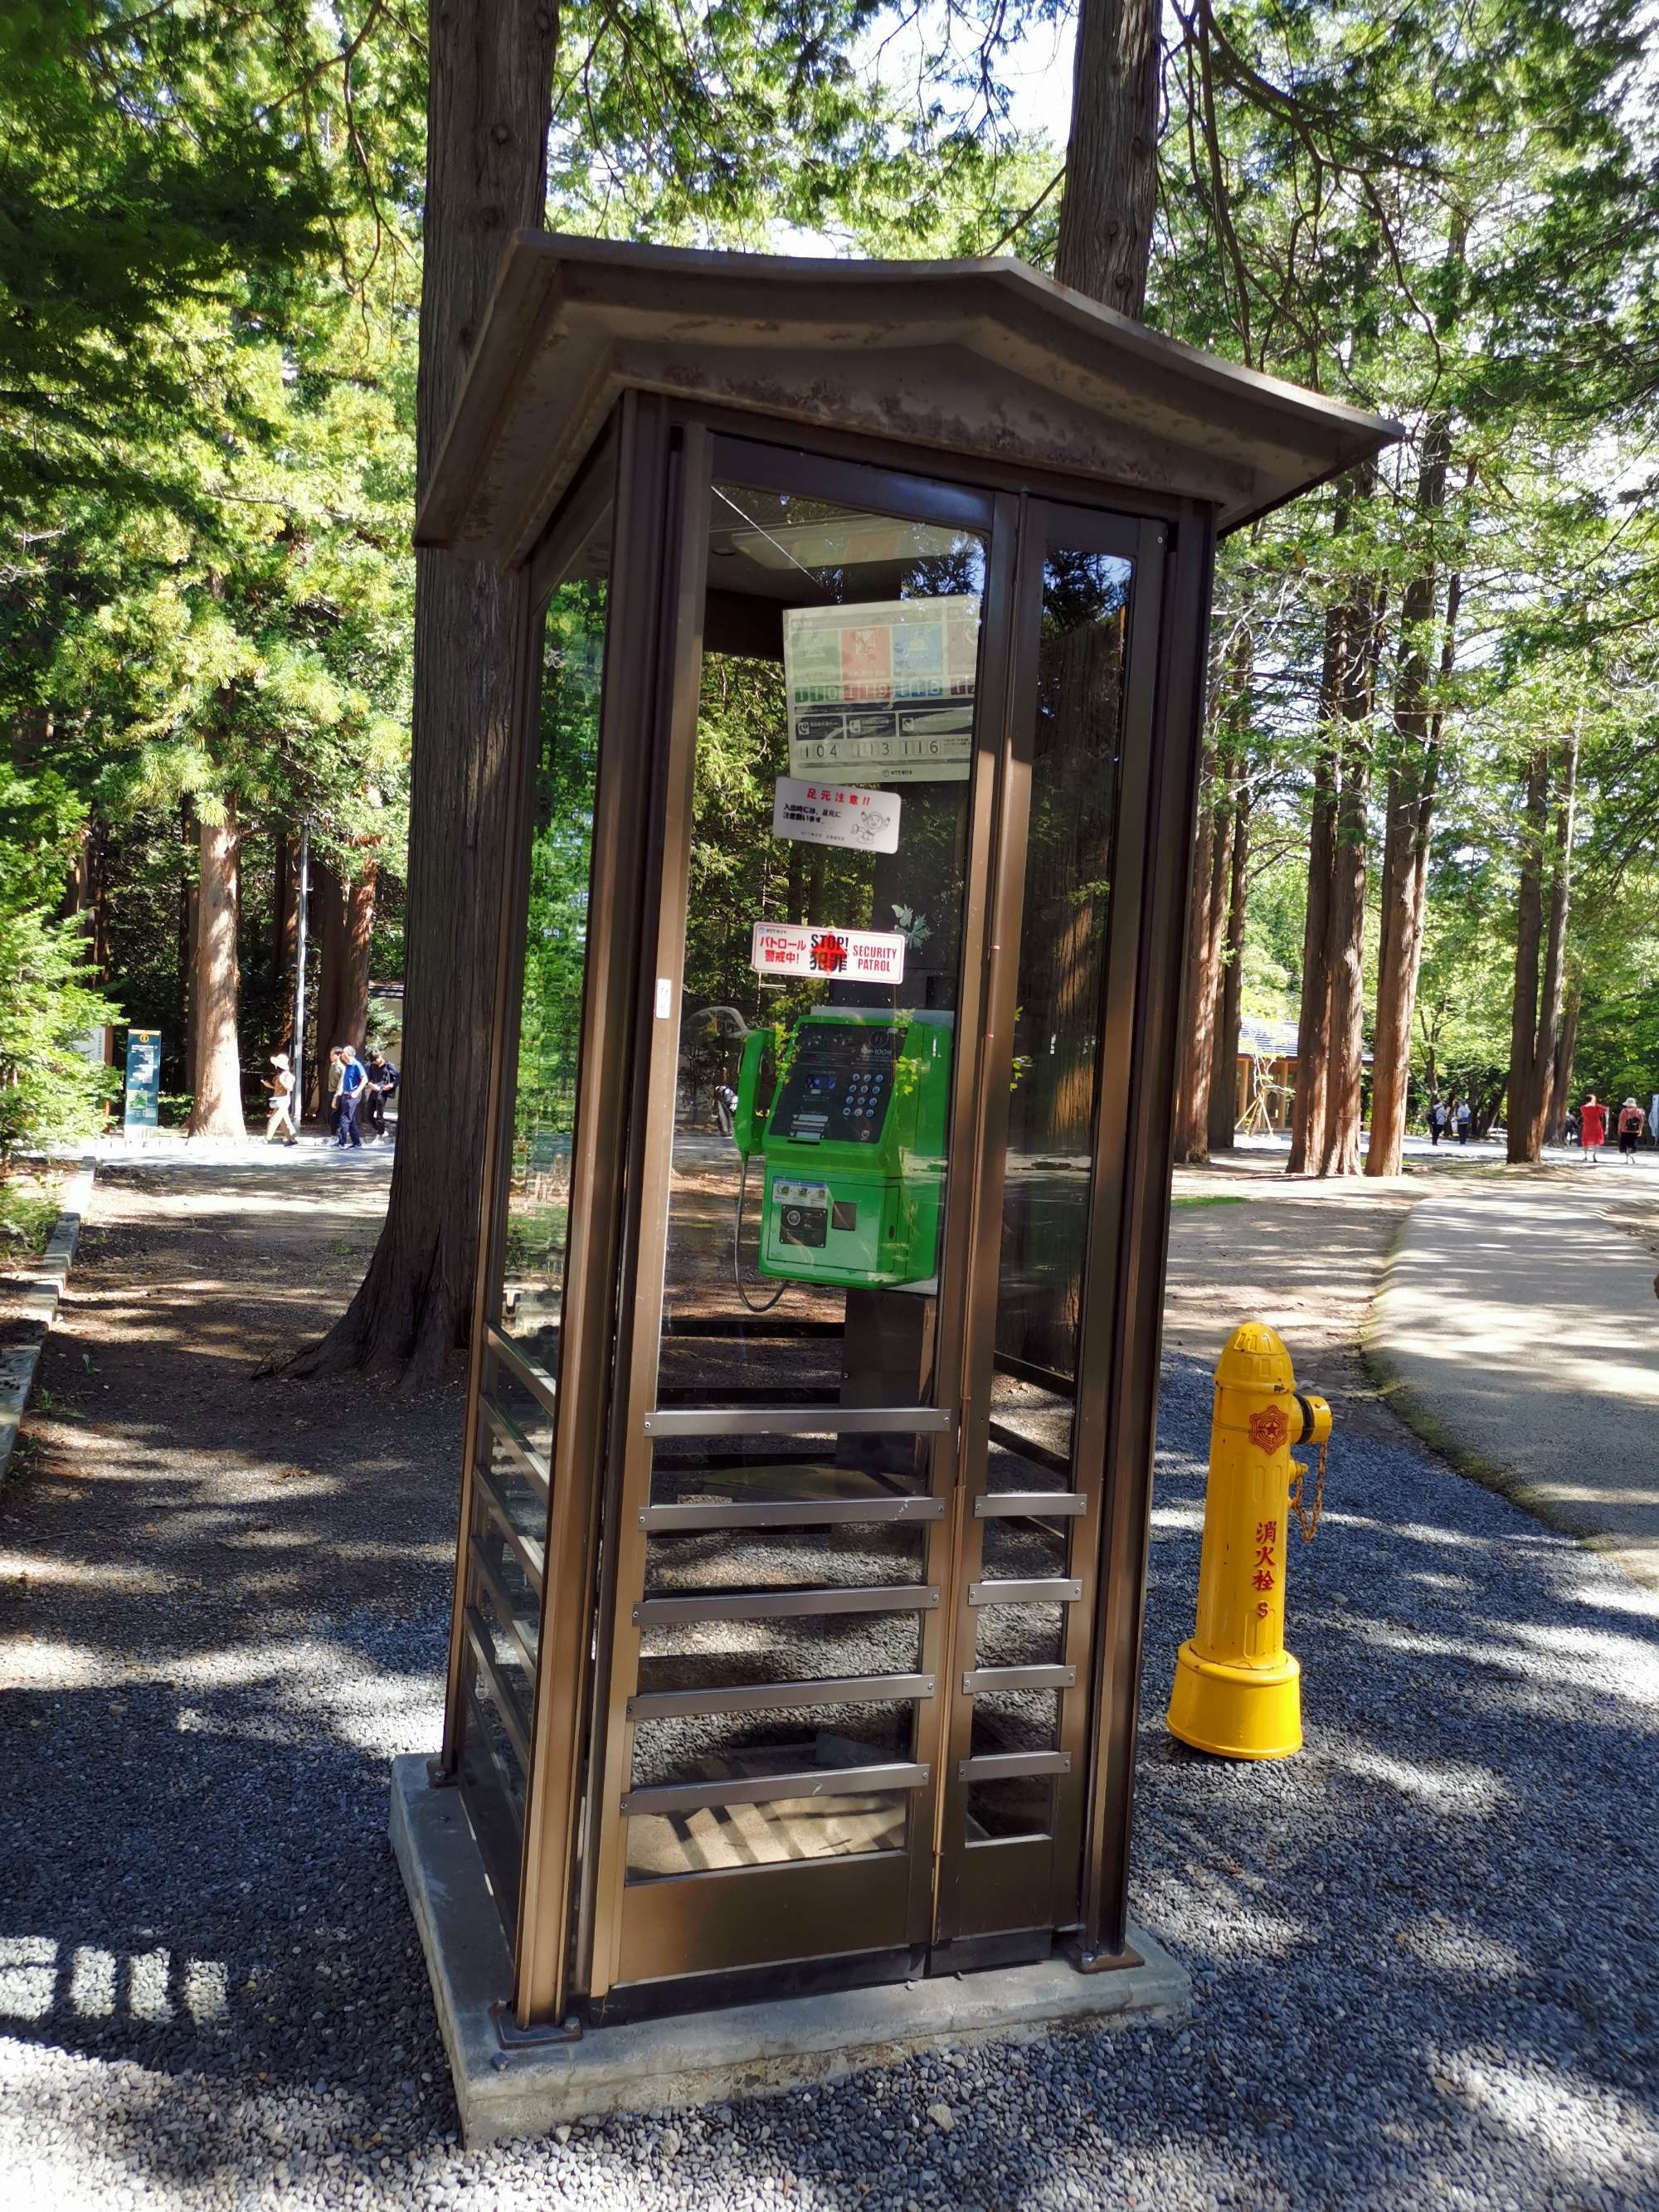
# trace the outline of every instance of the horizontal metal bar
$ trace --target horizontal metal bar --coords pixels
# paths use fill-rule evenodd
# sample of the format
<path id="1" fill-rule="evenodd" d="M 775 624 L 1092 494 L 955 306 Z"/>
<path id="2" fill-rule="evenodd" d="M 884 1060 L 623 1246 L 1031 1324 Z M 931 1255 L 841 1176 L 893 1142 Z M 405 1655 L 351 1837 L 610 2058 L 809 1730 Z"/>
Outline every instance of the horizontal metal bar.
<path id="1" fill-rule="evenodd" d="M 551 1492 L 548 1464 L 508 1414 L 481 1391 L 478 1402 L 480 1409 L 493 1431 L 499 1437 L 519 1467 L 545 1503 Z"/>
<path id="2" fill-rule="evenodd" d="M 1008 1424 L 994 1419 L 989 1420 L 988 1431 L 990 1440 L 1014 1455 L 1060 1476 L 1069 1479 L 1073 1471 L 1069 1454 L 1059 1452 L 1025 1435 Z"/>
<path id="3" fill-rule="evenodd" d="M 1081 1597 L 1081 1584 L 1076 1578 L 1048 1577 L 1022 1581 L 982 1581 L 969 1584 L 969 1601 L 970 1607 L 1033 1602 L 1073 1602 Z"/>
<path id="4" fill-rule="evenodd" d="M 485 1556 L 476 1531 L 469 1536 L 469 1558 L 473 1571 L 489 1598 L 502 1626 L 512 1636 L 533 1677 L 538 1663 L 533 1628 L 527 1632 L 520 1621 L 510 1596 Z"/>
<path id="5" fill-rule="evenodd" d="M 550 1417 L 557 1413 L 557 1379 L 531 1359 L 514 1340 L 504 1335 L 497 1327 L 491 1323 L 486 1332 L 486 1348 L 503 1360 L 523 1386 L 533 1395 Z"/>
<path id="6" fill-rule="evenodd" d="M 540 1593 L 544 1578 L 545 1544 L 523 1534 L 516 1527 L 489 1469 L 475 1463 L 473 1475 L 475 1498 L 481 1500 L 510 1546 L 521 1568 Z"/>
<path id="7" fill-rule="evenodd" d="M 629 1791 L 622 1797 L 621 1810 L 628 1815 L 673 1813 L 721 1804 L 750 1804 L 922 1788 L 930 1778 L 928 1765 L 896 1763 L 840 1769 L 813 1769 L 757 1778 L 732 1778 L 728 1780 L 647 1787 Z"/>
<path id="8" fill-rule="evenodd" d="M 963 1694 L 969 1696 L 1000 1692 L 1075 1687 L 1077 1668 L 1074 1665 L 1048 1664 L 971 1669 L 963 1674 Z"/>
<path id="9" fill-rule="evenodd" d="M 628 1717 L 638 1721 L 799 1709 L 824 1705 L 901 1702 L 934 1696 L 937 1679 L 932 1673 L 824 1679 L 746 1686 L 637 1693 L 628 1699 Z"/>
<path id="10" fill-rule="evenodd" d="M 474 1606 L 465 1608 L 465 1621 L 468 1639 L 488 1682 L 500 1717 L 526 1776 L 531 1771 L 529 1721 L 519 1708 L 516 1697 L 501 1672 L 489 1636 L 487 1625 Z"/>
<path id="11" fill-rule="evenodd" d="M 1067 1774 L 1071 1770 L 1071 1754 L 1057 1751 L 1047 1750 L 969 1757 L 958 1762 L 958 1779 L 970 1783 L 1034 1776 Z"/>
<path id="12" fill-rule="evenodd" d="M 643 1417 L 643 1433 L 654 1438 L 714 1435 L 950 1433 L 955 1419 L 949 1411 L 919 1407 L 855 1407 L 841 1406 L 805 1407 L 798 1405 L 785 1407 L 656 1407 Z"/>
<path id="13" fill-rule="evenodd" d="M 645 1599 L 634 1605 L 632 1617 L 636 1625 L 804 1616 L 850 1613 L 922 1611 L 936 1608 L 939 1598 L 937 1586 L 901 1585 L 872 1587 L 821 1588 L 786 1591 L 754 1591 L 729 1595 Z"/>
<path id="14" fill-rule="evenodd" d="M 1086 1511 L 1087 1500 L 1084 1494 L 1073 1492 L 1002 1492 L 984 1494 L 975 1500 L 975 1518 L 1047 1518 L 1079 1516 Z"/>
<path id="15" fill-rule="evenodd" d="M 641 1510 L 638 1525 L 649 1532 L 661 1532 L 855 1523 L 927 1522 L 944 1518 L 946 1504 L 944 1499 L 924 1496 L 860 1499 L 729 1501 L 653 1506 Z"/>

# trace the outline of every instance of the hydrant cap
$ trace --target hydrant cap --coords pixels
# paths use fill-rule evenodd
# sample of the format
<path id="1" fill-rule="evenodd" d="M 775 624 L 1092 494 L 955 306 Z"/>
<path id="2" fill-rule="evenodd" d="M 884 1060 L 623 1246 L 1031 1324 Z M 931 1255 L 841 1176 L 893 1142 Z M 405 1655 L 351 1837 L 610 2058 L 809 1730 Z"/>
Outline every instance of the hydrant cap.
<path id="1" fill-rule="evenodd" d="M 1214 1377 L 1216 1384 L 1268 1392 L 1295 1390 L 1294 1374 L 1291 1357 L 1275 1331 L 1263 1322 L 1246 1322 L 1237 1328 L 1218 1358 Z"/>

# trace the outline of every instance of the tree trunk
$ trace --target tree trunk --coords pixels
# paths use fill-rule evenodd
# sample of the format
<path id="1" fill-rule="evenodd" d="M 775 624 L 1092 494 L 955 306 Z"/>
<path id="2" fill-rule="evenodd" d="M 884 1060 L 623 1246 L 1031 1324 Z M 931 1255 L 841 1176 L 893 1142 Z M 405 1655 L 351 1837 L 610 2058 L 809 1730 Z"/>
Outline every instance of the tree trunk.
<path id="1" fill-rule="evenodd" d="M 342 901 L 340 974 L 335 1014 L 340 1042 L 350 1043 L 361 1055 L 365 1052 L 370 975 L 370 950 L 378 883 L 378 865 L 370 861 L 346 890 Z"/>
<path id="2" fill-rule="evenodd" d="M 405 972 L 404 1076 L 398 1139 L 387 1216 L 364 1283 L 330 1335 L 294 1363 L 296 1372 L 337 1371 L 354 1365 L 400 1367 L 410 1388 L 440 1378 L 468 1340 L 478 1235 L 489 1050 L 495 978 L 500 858 L 507 845 L 511 714 L 518 659 L 528 644 L 523 585 L 437 550 L 416 552 L 414 705 Z M 494 285 L 501 251 L 514 230 L 542 224 L 557 16 L 550 0 L 433 0 L 428 13 L 428 167 L 416 415 L 418 486 L 428 483 Z"/>
<path id="3" fill-rule="evenodd" d="M 1546 1123 L 1545 1142 L 1559 1146 L 1565 1141 L 1567 1112 L 1571 1101 L 1581 995 L 1581 979 L 1575 974 L 1568 985 L 1563 1017 L 1558 1038 L 1552 1076 L 1550 1110 Z"/>
<path id="4" fill-rule="evenodd" d="M 227 798 L 221 823 L 202 823 L 198 844 L 198 912 L 193 967 L 195 1012 L 194 1060 L 197 1079 L 187 1133 L 191 1137 L 245 1138 L 238 1025 L 239 981 L 237 947 L 239 919 L 238 830 L 234 800 Z"/>
<path id="5" fill-rule="evenodd" d="M 1226 931 L 1226 962 L 1220 990 L 1220 1008 L 1214 1040 L 1208 1111 L 1208 1146 L 1211 1152 L 1232 1150 L 1237 1128 L 1237 1068 L 1242 1007 L 1242 965 L 1247 908 L 1250 792 L 1241 774 L 1234 807 L 1230 891 Z"/>
<path id="6" fill-rule="evenodd" d="M 1212 807 L 1204 838 L 1209 847 L 1201 905 L 1201 931 L 1194 993 L 1188 1002 L 1187 1039 L 1178 1113 L 1176 1158 L 1188 1164 L 1207 1158 L 1210 1100 L 1215 1066 L 1215 1041 L 1222 988 L 1222 965 L 1229 912 L 1232 818 L 1230 803 L 1224 797 Z M 1224 763 L 1222 775 L 1231 781 Z"/>
<path id="7" fill-rule="evenodd" d="M 1395 718 L 1396 756 L 1389 774 L 1382 884 L 1371 1124 L 1366 1170 L 1370 1176 L 1396 1176 L 1401 1170 L 1409 1097 L 1412 1020 L 1421 960 L 1426 901 L 1426 860 L 1437 773 L 1442 715 L 1431 710 L 1428 694 L 1430 657 L 1426 632 L 1435 616 L 1438 587 L 1432 533 L 1444 507 L 1449 457 L 1449 422 L 1443 414 L 1432 419 L 1426 434 L 1418 489 L 1418 514 L 1427 540 L 1423 566 L 1405 588 L 1401 611 L 1403 657 L 1396 691 Z M 1442 675 L 1450 672 L 1443 650 Z"/>
<path id="8" fill-rule="evenodd" d="M 291 1051 L 293 1014 L 289 981 L 295 956 L 298 923 L 297 838 L 289 832 L 279 832 L 275 839 L 272 929 L 270 952 L 270 979 L 279 1012 L 273 1048 Z"/>
<path id="9" fill-rule="evenodd" d="M 1542 980 L 1536 982 L 1536 1030 L 1527 1040 L 1523 1094 L 1520 1093 L 1512 1045 L 1507 1155 L 1511 1164 L 1539 1162 L 1553 1111 L 1565 972 L 1566 927 L 1570 905 L 1571 854 L 1576 811 L 1576 781 L 1583 711 L 1578 726 L 1564 746 L 1556 794 L 1553 864 L 1547 927 L 1542 915 L 1542 814 L 1536 820 L 1540 881 L 1533 896 L 1538 912 L 1527 917 L 1532 933 L 1534 973 L 1542 938 Z M 1533 827 L 1534 781 L 1528 777 L 1528 830 Z M 1517 1007 L 1522 996 L 1517 966 Z M 1547 754 L 1542 754 L 1543 772 L 1547 780 Z M 1517 964 L 1522 956 L 1518 932 Z M 1517 1097 L 1524 1095 L 1524 1110 Z"/>
<path id="10" fill-rule="evenodd" d="M 1333 742 L 1325 743 L 1316 757 L 1310 823 L 1308 890 L 1305 910 L 1296 1085 L 1291 1116 L 1291 1139 L 1287 1173 L 1304 1173 L 1323 1152 L 1327 1115 L 1330 995 L 1328 942 L 1338 796 L 1337 758 Z M 1320 712 L 1329 739 L 1335 728 L 1348 611 L 1340 603 L 1327 611 Z"/>
<path id="11" fill-rule="evenodd" d="M 187 874 L 182 878 L 179 925 L 179 1012 L 183 1090 L 193 1095 L 196 1086 L 196 957 L 199 886 L 195 878 Z M 180 842 L 191 849 L 198 843 L 198 831 L 193 807 L 188 799 L 180 803 Z"/>
<path id="12" fill-rule="evenodd" d="M 318 979 L 312 1073 L 311 1110 L 319 1116 L 325 1113 L 331 1088 L 330 1079 L 330 1053 L 346 1040 L 341 1024 L 341 986 L 345 967 L 344 900 L 337 874 L 331 862 L 318 859 L 313 865 L 311 926 L 317 950 Z"/>
<path id="13" fill-rule="evenodd" d="M 1194 1040 L 1197 1012 L 1205 991 L 1205 961 L 1210 931 L 1210 901 L 1213 875 L 1213 848 L 1217 818 L 1212 806 L 1202 805 L 1197 823 L 1192 879 L 1190 884 L 1182 989 L 1184 1013 L 1181 1056 L 1176 1073 L 1173 1158 L 1179 1163 L 1188 1162 L 1194 1155 L 1193 1097 L 1198 1079 Z M 1213 750 L 1206 744 L 1200 771 L 1200 792 L 1206 790 L 1212 780 L 1215 764 Z"/>
<path id="14" fill-rule="evenodd" d="M 1366 878 L 1366 817 L 1370 769 L 1368 740 L 1356 718 L 1344 757 L 1342 796 L 1338 815 L 1330 903 L 1328 968 L 1329 976 L 1328 1072 L 1325 1123 L 1317 1164 L 1320 1175 L 1346 1175 L 1359 1172 L 1363 1060 L 1364 976 L 1364 918 Z"/>
<path id="15" fill-rule="evenodd" d="M 1138 320 L 1144 312 L 1156 202 L 1161 0 L 1081 0 L 1078 15 L 1072 118 L 1054 267 L 1057 280 Z"/>
<path id="16" fill-rule="evenodd" d="M 1537 1087 L 1536 1050 L 1540 951 L 1543 915 L 1542 891 L 1548 784 L 1548 750 L 1540 745 L 1528 763 L 1517 908 L 1516 944 L 1508 1091 L 1508 1160 L 1512 1164 L 1527 1162 Z"/>

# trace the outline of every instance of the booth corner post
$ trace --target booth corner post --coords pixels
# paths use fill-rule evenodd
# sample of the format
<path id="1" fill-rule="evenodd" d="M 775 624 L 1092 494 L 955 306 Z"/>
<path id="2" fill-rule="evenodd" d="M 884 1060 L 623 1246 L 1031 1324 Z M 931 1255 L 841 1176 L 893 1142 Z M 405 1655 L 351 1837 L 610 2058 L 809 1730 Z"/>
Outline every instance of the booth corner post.
<path id="1" fill-rule="evenodd" d="M 1333 1423 L 1324 1398 L 1297 1392 L 1291 1356 L 1274 1331 L 1262 1322 L 1245 1322 L 1235 1331 L 1217 1363 L 1195 1634 L 1181 1647 L 1168 1717 L 1170 1732 L 1194 1747 L 1219 1756 L 1244 1759 L 1283 1759 L 1302 1747 L 1299 1665 L 1285 1647 L 1285 1592 L 1289 1517 L 1295 1511 L 1305 1540 L 1311 1540 L 1322 1510 L 1324 1454 Z M 1291 1445 L 1317 1445 L 1322 1455 L 1313 1508 L 1302 1503 L 1306 1467 L 1291 1458 Z"/>
<path id="2" fill-rule="evenodd" d="M 734 2020 L 750 2001 L 865 1993 L 838 2051 L 925 2038 L 959 1977 L 992 2011 L 1025 2002 L 998 1977 L 1038 1976 L 1044 2020 L 1168 2002 L 1180 1974 L 1125 1917 L 1176 1048 L 1212 555 L 1218 537 L 1376 452 L 1393 426 L 1172 343 L 1013 264 L 823 263 L 526 234 L 512 241 L 416 525 L 416 541 L 516 578 L 522 640 L 456 1570 L 441 1793 L 405 1774 L 393 1818 L 469 2130 L 534 2124 L 519 2089 L 538 2038 L 555 2053 L 539 2122 L 628 2101 L 626 2026 L 652 2033 L 663 2079 L 693 2069 L 677 2015 Z M 1244 1413 L 1279 1403 L 1285 1442 L 1323 1434 L 1269 1331 L 1281 1368 Z M 1278 1455 L 1275 1499 L 1272 1639 L 1278 1649 L 1290 1462 Z M 1241 1484 L 1267 1468 L 1246 1428 L 1235 1455 Z M 702 702 L 721 684 L 742 707 L 716 729 Z M 732 2063 L 726 2094 L 758 2080 L 754 2051 Z"/>

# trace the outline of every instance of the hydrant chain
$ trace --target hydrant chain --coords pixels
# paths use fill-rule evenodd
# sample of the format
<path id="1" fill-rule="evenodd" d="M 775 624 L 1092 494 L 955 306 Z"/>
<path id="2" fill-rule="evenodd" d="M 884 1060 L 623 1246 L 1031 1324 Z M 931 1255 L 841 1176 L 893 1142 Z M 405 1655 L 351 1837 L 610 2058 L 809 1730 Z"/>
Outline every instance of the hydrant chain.
<path id="1" fill-rule="evenodd" d="M 1167 1721 L 1172 1734 L 1197 1747 L 1224 1756 L 1250 1759 L 1286 1758 L 1302 1746 L 1298 1666 L 1284 1644 L 1285 1546 L 1292 1507 L 1304 1541 L 1311 1541 L 1322 1512 L 1330 1411 L 1324 1399 L 1297 1392 L 1290 1356 L 1273 1329 L 1249 1322 L 1237 1328 L 1217 1364 L 1195 1633 L 1181 1649 Z M 1312 1512 L 1304 1503 L 1306 1468 L 1291 1459 L 1291 1445 L 1317 1444 L 1320 1454 Z"/>

